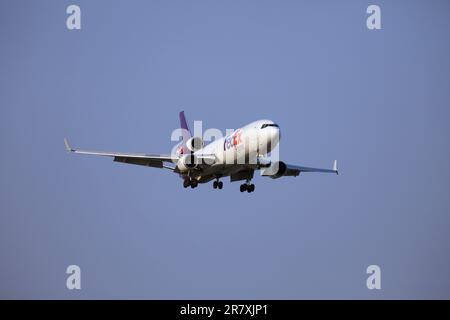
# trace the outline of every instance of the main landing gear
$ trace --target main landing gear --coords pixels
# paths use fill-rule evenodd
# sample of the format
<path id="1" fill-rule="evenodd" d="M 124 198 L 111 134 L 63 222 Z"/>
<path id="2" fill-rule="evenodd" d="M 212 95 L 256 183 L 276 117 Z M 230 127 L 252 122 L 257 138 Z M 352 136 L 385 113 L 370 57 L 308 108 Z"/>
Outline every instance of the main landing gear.
<path id="1" fill-rule="evenodd" d="M 197 187 L 198 185 L 198 181 L 193 179 L 192 180 L 186 179 L 185 179 L 183 183 L 183 187 L 186 188 L 190 187 L 189 186 L 193 189 Z"/>
<path id="2" fill-rule="evenodd" d="M 221 181 L 219 181 L 218 177 L 213 183 L 213 188 L 215 189 L 219 188 L 217 189 L 222 189 L 223 187 L 223 182 Z"/>
<path id="3" fill-rule="evenodd" d="M 254 184 L 250 184 L 250 180 L 248 180 L 247 183 L 242 184 L 240 187 L 240 192 L 244 192 L 247 191 L 249 193 L 254 192 L 255 188 L 255 185 Z"/>

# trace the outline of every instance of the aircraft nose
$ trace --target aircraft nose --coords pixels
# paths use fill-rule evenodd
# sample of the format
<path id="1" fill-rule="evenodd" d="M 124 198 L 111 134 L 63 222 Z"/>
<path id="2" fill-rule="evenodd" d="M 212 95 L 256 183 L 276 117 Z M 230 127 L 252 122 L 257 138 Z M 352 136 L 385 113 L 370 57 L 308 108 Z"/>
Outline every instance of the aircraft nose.
<path id="1" fill-rule="evenodd" d="M 273 145 L 277 145 L 281 137 L 281 132 L 279 128 L 280 127 L 271 127 L 270 130 L 270 140 L 271 140 Z"/>
<path id="2" fill-rule="evenodd" d="M 275 137 L 279 136 L 280 132 L 280 131 L 279 127 L 272 127 L 270 128 L 271 130 L 271 134 L 274 138 Z"/>
<path id="3" fill-rule="evenodd" d="M 276 135 L 278 140 L 282 139 L 281 138 L 281 131 L 279 127 L 275 128 L 277 129 L 277 131 Z"/>

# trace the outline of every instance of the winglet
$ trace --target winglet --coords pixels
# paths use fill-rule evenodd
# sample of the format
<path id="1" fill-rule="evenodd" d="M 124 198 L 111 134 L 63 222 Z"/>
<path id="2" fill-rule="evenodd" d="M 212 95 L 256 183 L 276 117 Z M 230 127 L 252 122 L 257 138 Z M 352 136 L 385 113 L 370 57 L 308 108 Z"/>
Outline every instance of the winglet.
<path id="1" fill-rule="evenodd" d="M 66 150 L 69 152 L 73 152 L 75 150 L 71 148 L 68 142 L 67 138 L 64 138 L 64 142 Z"/>
<path id="2" fill-rule="evenodd" d="M 332 170 L 336 172 L 336 174 L 340 174 L 338 172 L 337 164 L 337 160 L 334 160 L 333 166 Z"/>

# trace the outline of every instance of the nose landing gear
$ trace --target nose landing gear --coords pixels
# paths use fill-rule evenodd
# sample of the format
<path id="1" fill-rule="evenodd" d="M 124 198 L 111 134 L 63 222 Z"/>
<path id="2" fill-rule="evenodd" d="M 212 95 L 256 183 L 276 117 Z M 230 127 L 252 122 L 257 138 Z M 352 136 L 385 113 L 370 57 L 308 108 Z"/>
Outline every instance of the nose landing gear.
<path id="1" fill-rule="evenodd" d="M 219 188 L 217 189 L 222 189 L 223 187 L 223 182 L 218 180 L 220 179 L 218 177 L 213 183 L 213 188 L 215 189 Z"/>

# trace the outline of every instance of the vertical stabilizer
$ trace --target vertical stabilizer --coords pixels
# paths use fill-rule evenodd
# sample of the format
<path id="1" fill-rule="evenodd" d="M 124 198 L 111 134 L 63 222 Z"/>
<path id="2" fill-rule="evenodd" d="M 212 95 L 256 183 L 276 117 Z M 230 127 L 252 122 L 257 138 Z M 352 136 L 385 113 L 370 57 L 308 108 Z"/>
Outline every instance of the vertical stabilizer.
<path id="1" fill-rule="evenodd" d="M 186 143 L 192 136 L 191 132 L 187 123 L 184 111 L 182 111 L 179 113 L 180 125 L 181 130 L 182 128 L 182 132 L 183 140 L 181 145 L 182 147 L 182 153 L 185 154 L 189 153 L 189 151 L 187 147 L 186 148 Z"/>

